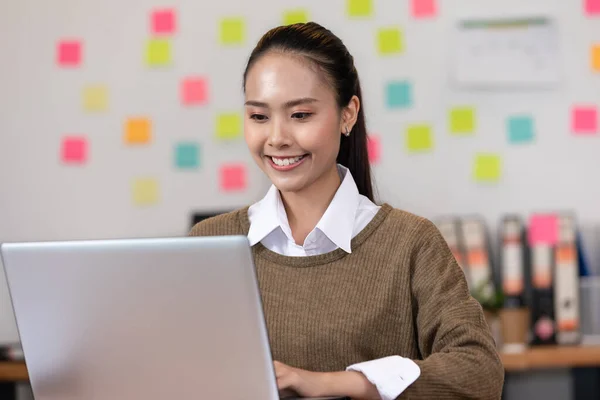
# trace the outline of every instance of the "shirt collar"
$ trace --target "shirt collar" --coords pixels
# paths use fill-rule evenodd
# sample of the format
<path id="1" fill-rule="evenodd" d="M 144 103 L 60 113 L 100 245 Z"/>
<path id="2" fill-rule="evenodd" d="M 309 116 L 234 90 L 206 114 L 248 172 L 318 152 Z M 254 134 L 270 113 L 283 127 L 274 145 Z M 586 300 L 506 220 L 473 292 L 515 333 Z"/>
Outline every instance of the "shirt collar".
<path id="1" fill-rule="evenodd" d="M 338 168 L 342 181 L 331 202 L 316 227 L 321 232 L 338 247 L 349 253 L 351 252 L 351 243 L 354 224 L 359 203 L 359 194 L 358 189 L 350 172 L 346 167 L 338 164 Z M 249 212 L 251 216 L 248 237 L 249 241 L 252 246 L 259 242 L 277 228 L 281 228 L 288 238 L 293 241 L 286 213 L 279 192 L 273 184 L 263 199 L 251 207 Z"/>

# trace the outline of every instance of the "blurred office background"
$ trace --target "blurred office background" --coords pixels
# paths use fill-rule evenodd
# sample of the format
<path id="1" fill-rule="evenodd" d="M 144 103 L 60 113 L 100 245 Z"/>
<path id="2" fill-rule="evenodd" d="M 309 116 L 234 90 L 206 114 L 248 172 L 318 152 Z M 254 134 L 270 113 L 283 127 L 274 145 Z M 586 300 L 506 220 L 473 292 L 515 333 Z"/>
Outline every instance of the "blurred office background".
<path id="1" fill-rule="evenodd" d="M 579 273 L 585 280 L 600 274 L 600 0 L 279 0 L 163 1 L 20 0 L 0 3 L 0 188 L 0 242 L 166 236 L 185 236 L 195 218 L 234 209 L 258 201 L 270 186 L 247 152 L 242 130 L 242 73 L 252 48 L 263 33 L 277 25 L 314 20 L 340 36 L 354 56 L 361 80 L 370 138 L 370 156 L 379 200 L 431 219 L 477 216 L 486 228 L 491 269 L 498 287 L 502 287 L 500 224 L 507 215 L 522 217 L 525 228 L 532 214 L 571 213 L 576 223 L 578 261 L 586 263 Z M 599 398 L 600 350 L 589 343 L 586 361 L 553 361 L 555 353 L 543 353 L 551 361 L 508 371 L 505 398 Z M 3 275 L 0 281 L 0 344 L 18 344 L 18 336 Z M 582 304 L 590 327 L 600 325 L 600 304 Z M 21 384 L 21 399 L 27 398 L 27 383 Z"/>

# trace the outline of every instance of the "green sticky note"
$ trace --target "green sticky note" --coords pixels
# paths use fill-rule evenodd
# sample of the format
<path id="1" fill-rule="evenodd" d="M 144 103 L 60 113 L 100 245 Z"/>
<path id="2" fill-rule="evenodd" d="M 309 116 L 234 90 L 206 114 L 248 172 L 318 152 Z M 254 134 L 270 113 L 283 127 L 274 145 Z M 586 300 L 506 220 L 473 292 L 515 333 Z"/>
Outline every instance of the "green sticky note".
<path id="1" fill-rule="evenodd" d="M 162 66 L 170 64 L 171 60 L 171 46 L 170 42 L 166 39 L 150 39 L 147 44 L 146 53 L 146 60 L 149 66 Z"/>
<path id="2" fill-rule="evenodd" d="M 295 10 L 291 10 L 284 13 L 283 21 L 283 25 L 290 25 L 298 23 L 305 23 L 309 20 L 307 11 L 300 9 Z"/>
<path id="3" fill-rule="evenodd" d="M 475 155 L 473 176 L 476 181 L 481 182 L 496 182 L 500 179 L 502 166 L 501 158 L 498 154 L 485 153 Z"/>
<path id="4" fill-rule="evenodd" d="M 460 108 L 455 108 L 450 111 L 450 131 L 454 134 L 462 134 L 473 133 L 475 128 L 475 110 L 471 107 L 458 107 Z"/>
<path id="5" fill-rule="evenodd" d="M 429 150 L 433 148 L 433 143 L 432 130 L 430 126 L 426 125 L 412 125 L 407 128 L 406 137 L 406 142 L 407 148 L 409 152 L 420 152 Z"/>
<path id="6" fill-rule="evenodd" d="M 399 53 L 403 51 L 403 47 L 402 34 L 399 28 L 383 28 L 378 31 L 377 37 L 379 54 L 386 55 L 392 54 Z"/>
<path id="7" fill-rule="evenodd" d="M 235 139 L 241 135 L 241 126 L 242 124 L 240 115 L 235 113 L 228 114 L 221 114 L 217 116 L 217 138 L 226 140 L 231 139 Z"/>
<path id="8" fill-rule="evenodd" d="M 533 119 L 528 116 L 514 116 L 509 118 L 507 122 L 508 134 L 508 139 L 510 143 L 517 144 L 527 143 L 533 141 L 534 137 L 534 128 Z"/>
<path id="9" fill-rule="evenodd" d="M 372 15 L 373 7 L 372 0 L 347 0 L 347 10 L 348 16 L 353 17 L 363 17 Z"/>
<path id="10" fill-rule="evenodd" d="M 182 169 L 194 169 L 198 168 L 200 164 L 199 159 L 200 148 L 198 143 L 190 142 L 180 142 L 175 147 L 175 167 Z"/>
<path id="11" fill-rule="evenodd" d="M 235 45 L 244 43 L 245 39 L 245 24 L 243 18 L 226 18 L 221 21 L 220 26 L 220 43 L 224 45 Z"/>

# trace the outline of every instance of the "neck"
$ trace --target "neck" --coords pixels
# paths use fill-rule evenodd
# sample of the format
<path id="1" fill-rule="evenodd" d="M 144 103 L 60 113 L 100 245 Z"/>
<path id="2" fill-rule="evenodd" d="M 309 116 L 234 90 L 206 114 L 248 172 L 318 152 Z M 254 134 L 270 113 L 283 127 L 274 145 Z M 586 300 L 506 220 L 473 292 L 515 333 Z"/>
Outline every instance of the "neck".
<path id="1" fill-rule="evenodd" d="M 292 234 L 297 245 L 302 245 L 308 235 L 315 227 L 327 209 L 340 185 L 341 181 L 336 167 L 328 173 L 320 178 L 309 187 L 297 192 L 282 192 L 281 195 Z"/>

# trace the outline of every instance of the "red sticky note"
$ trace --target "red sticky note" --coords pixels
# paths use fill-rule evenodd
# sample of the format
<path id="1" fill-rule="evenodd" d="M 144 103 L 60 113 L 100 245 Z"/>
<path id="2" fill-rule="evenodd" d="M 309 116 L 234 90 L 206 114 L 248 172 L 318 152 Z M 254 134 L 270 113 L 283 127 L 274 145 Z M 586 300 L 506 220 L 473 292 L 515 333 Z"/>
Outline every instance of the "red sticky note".
<path id="1" fill-rule="evenodd" d="M 437 0 L 411 0 L 412 4 L 412 14 L 414 18 L 429 18 L 434 17 L 437 13 Z"/>
<path id="2" fill-rule="evenodd" d="M 241 191 L 245 189 L 247 185 L 246 166 L 239 164 L 231 164 L 227 165 L 223 165 L 220 169 L 220 185 L 222 190 L 227 192 L 236 191 Z"/>
<path id="3" fill-rule="evenodd" d="M 544 244 L 552 246 L 556 244 L 558 240 L 558 218 L 556 214 L 535 214 L 530 217 L 529 224 L 528 237 L 529 245 Z"/>
<path id="4" fill-rule="evenodd" d="M 152 30 L 152 34 L 173 34 L 176 29 L 176 15 L 174 9 L 157 9 L 152 12 L 151 20 Z"/>
<path id="5" fill-rule="evenodd" d="M 368 147 L 368 155 L 369 161 L 373 164 L 375 164 L 379 162 L 381 154 L 381 150 L 380 139 L 378 136 L 373 136 L 369 135 L 367 143 Z"/>
<path id="6" fill-rule="evenodd" d="M 183 80 L 181 84 L 181 100 L 183 104 L 187 105 L 191 105 L 206 104 L 208 100 L 208 84 L 206 79 L 199 77 L 191 77 Z"/>
<path id="7" fill-rule="evenodd" d="M 585 11 L 588 15 L 592 16 L 596 15 L 600 15 L 600 0 L 584 0 L 585 2 Z"/>
<path id="8" fill-rule="evenodd" d="M 62 143 L 61 150 L 61 158 L 64 163 L 71 164 L 82 164 L 87 161 L 88 151 L 88 146 L 86 138 L 81 136 L 70 136 L 64 138 Z"/>
<path id="9" fill-rule="evenodd" d="M 63 40 L 58 43 L 57 48 L 57 63 L 61 66 L 69 67 L 76 66 L 80 65 L 82 56 L 82 45 L 80 41 L 76 40 Z"/>
<path id="10" fill-rule="evenodd" d="M 571 123 L 572 127 L 572 132 L 576 134 L 593 134 L 597 133 L 598 129 L 598 112 L 596 107 L 590 106 L 585 107 L 575 107 L 572 111 L 572 119 Z"/>

